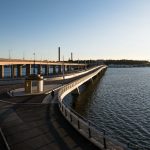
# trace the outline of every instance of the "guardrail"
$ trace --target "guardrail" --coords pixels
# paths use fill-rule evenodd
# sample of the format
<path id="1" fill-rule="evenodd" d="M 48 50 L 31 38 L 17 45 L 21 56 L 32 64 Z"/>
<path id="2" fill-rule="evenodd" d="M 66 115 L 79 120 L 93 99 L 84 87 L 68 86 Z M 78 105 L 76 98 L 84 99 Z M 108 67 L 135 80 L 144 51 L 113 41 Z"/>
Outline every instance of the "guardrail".
<path id="1" fill-rule="evenodd" d="M 66 85 L 62 87 L 58 94 L 58 97 L 60 101 L 62 101 L 64 97 L 65 96 L 72 91 L 77 88 L 84 83 L 91 79 L 95 76 L 99 74 L 100 72 L 103 73 L 106 69 L 107 67 L 100 66 L 98 67 L 92 68 L 91 71 L 85 71 L 89 74 L 86 74 L 86 75 L 84 74 L 82 75 L 85 75 L 84 78 L 83 76 L 79 79 L 77 79 L 77 80 Z"/>
<path id="2" fill-rule="evenodd" d="M 118 142 L 112 139 L 108 136 L 106 134 L 105 130 L 99 131 L 96 126 L 91 122 L 86 119 L 80 115 L 72 109 L 71 108 L 66 106 L 63 102 L 63 98 L 69 93 L 75 89 L 95 76 L 99 74 L 101 74 L 102 75 L 105 71 L 107 67 L 105 66 L 97 68 L 96 67 L 95 71 L 88 75 L 87 75 L 84 77 L 62 87 L 58 93 L 59 105 L 60 110 L 63 115 L 68 121 L 76 130 L 90 141 L 96 145 L 101 149 L 118 150 L 130 150 L 130 148 L 135 149 L 137 150 L 139 148 L 135 146 L 133 148 L 133 145 L 130 147 L 130 145 L 125 145 Z"/>

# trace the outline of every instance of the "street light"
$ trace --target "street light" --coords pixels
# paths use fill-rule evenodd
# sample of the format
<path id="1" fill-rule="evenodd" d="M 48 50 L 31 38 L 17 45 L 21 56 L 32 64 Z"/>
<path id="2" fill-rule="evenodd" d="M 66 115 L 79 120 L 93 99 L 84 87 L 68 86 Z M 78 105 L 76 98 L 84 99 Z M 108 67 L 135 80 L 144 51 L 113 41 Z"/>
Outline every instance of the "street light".
<path id="1" fill-rule="evenodd" d="M 34 63 L 33 74 L 35 74 L 35 52 L 33 53 L 34 57 Z"/>
<path id="2" fill-rule="evenodd" d="M 65 76 L 64 71 L 65 73 L 64 68 L 64 55 L 63 57 L 63 69 L 62 70 L 63 82 L 64 83 Z"/>

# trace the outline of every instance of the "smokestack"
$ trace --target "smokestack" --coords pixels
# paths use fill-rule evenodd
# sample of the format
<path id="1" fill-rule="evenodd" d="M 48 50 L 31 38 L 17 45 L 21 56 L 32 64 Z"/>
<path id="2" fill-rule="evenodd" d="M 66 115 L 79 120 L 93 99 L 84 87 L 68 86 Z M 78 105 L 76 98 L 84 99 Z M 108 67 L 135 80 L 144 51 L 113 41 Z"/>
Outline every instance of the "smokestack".
<path id="1" fill-rule="evenodd" d="M 71 51 L 71 59 L 73 62 L 73 53 Z"/>
<path id="2" fill-rule="evenodd" d="M 60 47 L 58 47 L 58 61 L 60 61 Z"/>

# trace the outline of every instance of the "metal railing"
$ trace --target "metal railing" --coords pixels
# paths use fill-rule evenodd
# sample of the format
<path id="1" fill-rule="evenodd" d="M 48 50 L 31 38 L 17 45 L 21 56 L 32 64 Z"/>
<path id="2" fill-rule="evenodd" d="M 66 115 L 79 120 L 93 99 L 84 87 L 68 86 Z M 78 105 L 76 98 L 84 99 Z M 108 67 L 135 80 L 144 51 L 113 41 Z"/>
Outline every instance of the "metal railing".
<path id="1" fill-rule="evenodd" d="M 96 67 L 95 71 L 84 77 L 64 86 L 65 87 L 61 88 L 58 94 L 59 103 L 60 111 L 61 111 L 63 115 L 76 130 L 89 140 L 102 149 L 110 149 L 121 150 L 125 150 L 129 149 L 127 146 L 115 141 L 107 136 L 106 137 L 105 130 L 104 130 L 101 132 L 97 129 L 94 127 L 93 123 L 92 123 L 83 117 L 81 116 L 73 110 L 65 105 L 63 102 L 63 99 L 67 94 L 75 89 L 95 76 L 99 74 L 103 74 L 107 67 L 105 66 L 97 68 Z"/>

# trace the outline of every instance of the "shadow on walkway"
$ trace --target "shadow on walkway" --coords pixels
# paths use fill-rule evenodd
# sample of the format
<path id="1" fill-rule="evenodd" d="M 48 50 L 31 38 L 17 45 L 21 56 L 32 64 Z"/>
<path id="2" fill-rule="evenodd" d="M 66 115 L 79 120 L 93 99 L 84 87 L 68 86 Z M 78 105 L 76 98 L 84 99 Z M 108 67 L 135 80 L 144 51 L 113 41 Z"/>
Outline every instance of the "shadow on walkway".
<path id="1" fill-rule="evenodd" d="M 9 107 L 2 107 L 1 102 L 0 104 L 0 125 L 5 135 L 11 149 L 12 150 L 50 150 L 48 149 L 57 150 L 98 150 L 98 148 L 91 143 L 86 139 L 79 134 L 65 119 L 60 112 L 57 103 L 46 104 L 38 105 L 25 105 L 21 104 L 17 105 L 10 105 L 9 103 Z"/>

